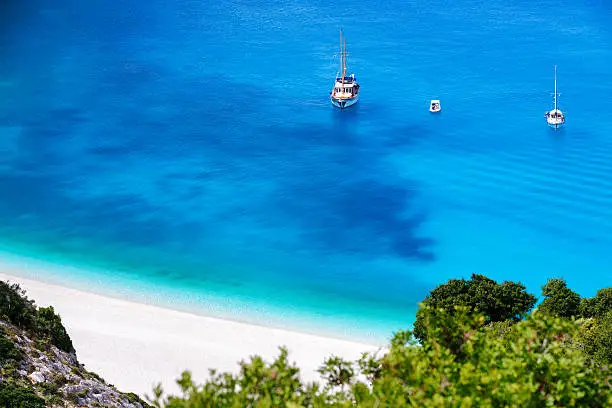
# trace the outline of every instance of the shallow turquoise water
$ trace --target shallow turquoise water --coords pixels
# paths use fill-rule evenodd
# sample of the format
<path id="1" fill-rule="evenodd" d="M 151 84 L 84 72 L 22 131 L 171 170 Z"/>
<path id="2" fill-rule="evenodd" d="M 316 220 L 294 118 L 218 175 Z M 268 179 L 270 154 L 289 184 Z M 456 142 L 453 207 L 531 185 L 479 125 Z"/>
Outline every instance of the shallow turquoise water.
<path id="1" fill-rule="evenodd" d="M 220 316 L 357 338 L 381 338 L 412 323 L 416 304 L 431 288 L 449 278 L 479 272 L 500 280 L 522 280 L 534 294 L 550 276 L 562 276 L 583 295 L 592 295 L 599 287 L 611 285 L 612 203 L 612 116 L 600 113 L 612 111 L 610 67 L 612 60 L 612 6 L 601 1 L 512 2 L 497 1 L 387 2 L 362 1 L 330 4 L 318 1 L 284 2 L 129 2 L 123 4 L 35 1 L 36 6 L 3 6 L 0 39 L 0 238 L 3 251 L 80 267 L 66 271 L 47 267 L 35 277 L 105 293 Z M 348 38 L 349 65 L 361 83 L 361 101 L 352 110 L 334 111 L 327 98 L 337 67 L 334 55 L 340 25 Z M 542 114 L 551 106 L 553 64 L 558 64 L 561 108 L 566 111 L 568 128 L 555 132 L 547 128 Z M 429 99 L 442 99 L 443 113 L 432 116 L 427 110 Z M 551 16 L 554 6 L 565 11 Z"/>

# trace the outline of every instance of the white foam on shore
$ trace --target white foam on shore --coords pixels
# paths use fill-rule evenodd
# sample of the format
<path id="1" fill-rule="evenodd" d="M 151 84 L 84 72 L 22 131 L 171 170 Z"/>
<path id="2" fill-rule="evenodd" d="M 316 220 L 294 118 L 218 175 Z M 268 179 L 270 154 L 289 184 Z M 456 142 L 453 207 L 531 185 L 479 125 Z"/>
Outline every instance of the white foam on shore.
<path id="1" fill-rule="evenodd" d="M 355 361 L 364 351 L 377 351 L 379 347 L 355 342 L 203 316 L 107 297 L 26 278 L 19 277 L 19 271 L 12 270 L 0 263 L 0 279 L 19 283 L 36 302 L 40 306 L 52 305 L 60 315 L 73 341 L 79 360 L 89 370 L 97 373 L 121 390 L 150 395 L 154 384 L 161 382 L 165 390 L 177 392 L 175 381 L 185 369 L 192 371 L 195 380 L 201 382 L 207 378 L 209 369 L 236 372 L 238 368 L 237 362 L 257 353 L 269 361 L 278 354 L 278 347 L 282 345 L 289 347 L 291 361 L 295 361 L 301 369 L 304 380 L 311 381 L 319 379 L 316 370 L 324 359 L 333 354 Z"/>

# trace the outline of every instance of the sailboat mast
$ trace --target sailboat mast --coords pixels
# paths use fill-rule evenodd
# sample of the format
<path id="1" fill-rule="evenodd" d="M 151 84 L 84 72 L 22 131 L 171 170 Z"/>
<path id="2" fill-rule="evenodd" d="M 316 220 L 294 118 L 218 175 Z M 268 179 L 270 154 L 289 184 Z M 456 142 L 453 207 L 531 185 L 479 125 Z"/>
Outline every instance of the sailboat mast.
<path id="1" fill-rule="evenodd" d="M 557 110 L 557 67 L 555 64 L 554 69 L 554 109 Z"/>
<path id="2" fill-rule="evenodd" d="M 343 61 L 343 79 L 346 75 L 346 58 L 347 54 L 346 49 L 346 39 L 344 39 L 344 44 Z"/>
<path id="3" fill-rule="evenodd" d="M 343 66 L 342 59 L 342 27 L 340 30 L 340 41 L 339 45 L 340 53 L 340 74 L 342 71 L 342 64 Z"/>

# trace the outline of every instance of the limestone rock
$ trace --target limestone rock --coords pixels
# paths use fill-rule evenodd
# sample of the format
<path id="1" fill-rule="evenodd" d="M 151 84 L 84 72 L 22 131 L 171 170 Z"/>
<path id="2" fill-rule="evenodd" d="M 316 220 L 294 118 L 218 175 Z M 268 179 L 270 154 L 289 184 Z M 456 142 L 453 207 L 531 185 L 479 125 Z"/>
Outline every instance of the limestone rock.
<path id="1" fill-rule="evenodd" d="M 43 374 L 39 372 L 34 372 L 27 376 L 29 377 L 32 382 L 32 383 L 36 384 L 37 383 L 41 383 L 45 382 L 45 378 Z"/>
<path id="2" fill-rule="evenodd" d="M 0 325 L 3 329 L 5 337 L 9 338 L 13 343 L 23 354 L 23 359 L 17 363 L 10 380 L 22 385 L 31 384 L 31 388 L 41 397 L 48 401 L 48 407 L 63 407 L 67 408 L 86 407 L 135 408 L 149 408 L 147 404 L 131 395 L 124 394 L 106 383 L 96 375 L 88 372 L 78 360 L 75 354 L 65 352 L 52 345 L 45 344 L 30 339 L 24 331 L 0 319 Z M 0 376 L 0 383 L 10 378 Z M 57 402 L 59 397 L 61 404 Z"/>

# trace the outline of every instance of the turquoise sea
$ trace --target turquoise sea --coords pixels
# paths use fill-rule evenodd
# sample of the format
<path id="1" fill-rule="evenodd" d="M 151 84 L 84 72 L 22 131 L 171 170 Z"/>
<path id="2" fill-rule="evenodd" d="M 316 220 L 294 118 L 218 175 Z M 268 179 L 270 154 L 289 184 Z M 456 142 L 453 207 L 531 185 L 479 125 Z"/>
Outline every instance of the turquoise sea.
<path id="1" fill-rule="evenodd" d="M 482 273 L 495 279 L 521 281 L 536 295 L 549 276 L 565 277 L 570 287 L 589 297 L 612 282 L 612 3 L 604 0 L 566 0 L 350 1 L 288 0 L 222 1 L 145 1 L 9 0 L 0 7 L 0 245 L 2 263 L 16 266 L 13 272 L 94 292 L 226 318 L 376 342 L 413 323 L 416 306 L 429 290 L 450 278 Z M 328 98 L 338 66 L 336 54 L 340 27 L 348 39 L 349 67 L 361 84 L 359 104 L 347 110 L 333 109 Z M 557 131 L 547 128 L 543 115 L 552 105 L 553 65 L 558 65 L 560 105 L 567 117 L 567 128 Z M 442 99 L 442 113 L 428 113 L 429 99 Z"/>

